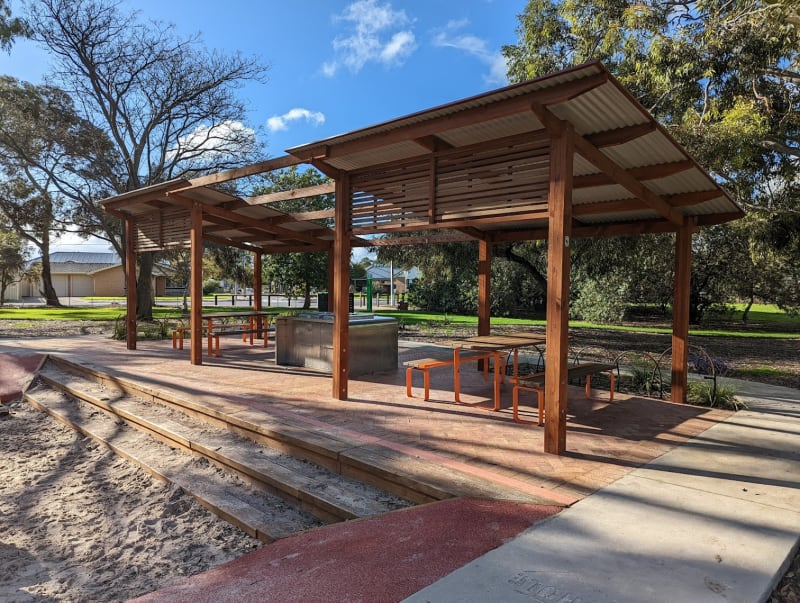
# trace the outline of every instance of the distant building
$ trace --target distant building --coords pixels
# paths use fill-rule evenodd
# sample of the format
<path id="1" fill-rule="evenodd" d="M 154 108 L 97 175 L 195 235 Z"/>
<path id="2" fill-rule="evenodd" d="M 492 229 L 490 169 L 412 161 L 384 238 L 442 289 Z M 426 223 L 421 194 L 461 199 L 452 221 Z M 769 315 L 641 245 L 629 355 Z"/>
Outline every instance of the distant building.
<path id="1" fill-rule="evenodd" d="M 372 279 L 372 287 L 373 291 L 380 291 L 388 295 L 390 288 L 390 267 L 382 265 L 372 265 L 367 270 L 367 278 Z M 409 270 L 393 269 L 394 275 L 393 283 L 395 295 L 405 295 L 410 285 L 413 281 L 421 276 L 420 272 L 416 267 Z"/>
<path id="2" fill-rule="evenodd" d="M 53 285 L 59 297 L 119 297 L 125 295 L 125 278 L 121 260 L 117 254 L 112 252 L 99 253 L 89 252 L 54 252 L 49 255 Z M 170 278 L 175 276 L 174 270 L 168 266 L 157 264 L 153 269 L 154 295 L 164 295 Z M 23 297 L 38 297 L 42 288 L 41 280 L 33 282 L 23 280 L 16 286 L 16 298 L 9 295 L 9 301 Z M 41 263 L 41 256 L 30 260 L 29 265 Z"/>

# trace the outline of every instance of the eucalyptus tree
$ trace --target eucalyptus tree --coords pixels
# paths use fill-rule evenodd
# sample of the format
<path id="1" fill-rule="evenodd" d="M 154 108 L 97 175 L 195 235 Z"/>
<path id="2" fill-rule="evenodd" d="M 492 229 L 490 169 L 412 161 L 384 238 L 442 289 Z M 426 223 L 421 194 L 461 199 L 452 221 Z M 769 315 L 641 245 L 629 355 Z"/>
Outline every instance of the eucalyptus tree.
<path id="1" fill-rule="evenodd" d="M 698 250 L 709 244 L 722 244 L 726 237 L 740 242 L 739 252 L 732 256 L 728 247 L 719 248 L 719 255 L 727 258 L 727 278 L 748 279 L 748 283 L 734 283 L 723 296 L 747 289 L 789 308 L 800 305 L 791 288 L 776 287 L 770 280 L 777 267 L 794 272 L 785 279 L 787 286 L 799 281 L 800 252 L 800 197 L 797 192 L 800 169 L 800 49 L 796 3 L 786 0 L 694 0 L 678 2 L 671 0 L 530 0 L 519 18 L 518 43 L 504 48 L 511 81 L 519 81 L 594 59 L 600 60 L 749 212 L 741 224 L 718 227 L 720 234 L 708 230 L 695 239 Z M 699 282 L 707 281 L 708 264 L 698 262 L 692 267 Z"/>
<path id="2" fill-rule="evenodd" d="M 23 239 L 37 247 L 41 251 L 43 293 L 48 305 L 60 305 L 52 283 L 49 264 L 49 254 L 51 235 L 65 230 L 72 222 L 71 214 L 76 199 L 94 191 L 98 194 L 109 190 L 102 177 L 116 162 L 113 148 L 103 132 L 77 114 L 71 97 L 61 90 L 51 86 L 37 86 L 0 75 L 0 209 L 15 232 Z"/>
<path id="3" fill-rule="evenodd" d="M 4 305 L 6 300 L 6 292 L 9 286 L 21 280 L 24 272 L 27 258 L 26 249 L 17 233 L 0 225 L 0 306 Z"/>
<path id="4" fill-rule="evenodd" d="M 10 50 L 14 38 L 27 35 L 28 31 L 28 27 L 24 20 L 13 16 L 6 0 L 0 0 L 0 50 Z"/>
<path id="5" fill-rule="evenodd" d="M 49 78 L 74 97 L 80 115 L 107 133 L 119 158 L 119 165 L 111 180 L 113 193 L 121 193 L 180 177 L 188 177 L 202 172 L 223 170 L 260 157 L 261 150 L 253 130 L 243 124 L 247 108 L 235 92 L 248 81 L 262 81 L 267 69 L 257 58 L 206 50 L 198 35 L 184 37 L 177 34 L 173 25 L 141 21 L 138 13 L 123 13 L 119 3 L 106 0 L 39 0 L 31 4 L 27 20 L 32 30 L 32 37 L 50 53 L 55 65 Z M 82 215 L 89 218 L 95 233 L 108 239 L 123 258 L 126 252 L 118 224 L 108 219 L 96 205 L 94 197 L 82 205 Z M 152 253 L 141 253 L 137 278 L 138 320 L 152 319 Z"/>

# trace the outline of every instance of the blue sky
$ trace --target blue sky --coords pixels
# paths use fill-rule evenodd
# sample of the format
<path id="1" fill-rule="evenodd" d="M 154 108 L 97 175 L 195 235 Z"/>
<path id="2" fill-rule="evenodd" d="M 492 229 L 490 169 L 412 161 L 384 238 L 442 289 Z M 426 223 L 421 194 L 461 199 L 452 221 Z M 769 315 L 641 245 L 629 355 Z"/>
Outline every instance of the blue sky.
<path id="1" fill-rule="evenodd" d="M 517 15 L 524 10 L 525 0 L 464 0 L 457 2 L 408 0 L 304 1 L 299 2 L 236 0 L 215 1 L 163 0 L 123 0 L 122 7 L 140 11 L 140 19 L 173 22 L 179 35 L 201 34 L 205 47 L 259 56 L 269 67 L 267 83 L 249 85 L 240 92 L 251 108 L 246 125 L 258 130 L 271 156 L 281 155 L 286 148 L 381 122 L 506 85 L 505 68 L 500 51 L 502 45 L 516 43 Z M 47 56 L 28 43 L 17 44 L 10 55 L 0 54 L 0 72 L 38 83 L 48 69 Z M 21 14 L 21 3 L 14 0 L 11 9 Z"/>
<path id="2" fill-rule="evenodd" d="M 302 2 L 237 0 L 214 1 L 198 0 L 123 0 L 122 9 L 140 10 L 140 19 L 173 22 L 179 35 L 200 34 L 206 48 L 257 56 L 269 66 L 267 83 L 251 83 L 239 92 L 250 108 L 245 125 L 256 130 L 259 139 L 266 143 L 269 156 L 281 156 L 287 148 L 375 124 L 490 90 L 507 84 L 501 46 L 516 43 L 517 15 L 523 11 L 526 0 L 466 0 L 447 2 L 436 0 L 306 0 Z M 48 56 L 28 42 L 15 44 L 10 55 L 0 53 L 0 73 L 39 83 L 48 69 Z M 12 0 L 12 11 L 22 14 L 21 2 Z"/>

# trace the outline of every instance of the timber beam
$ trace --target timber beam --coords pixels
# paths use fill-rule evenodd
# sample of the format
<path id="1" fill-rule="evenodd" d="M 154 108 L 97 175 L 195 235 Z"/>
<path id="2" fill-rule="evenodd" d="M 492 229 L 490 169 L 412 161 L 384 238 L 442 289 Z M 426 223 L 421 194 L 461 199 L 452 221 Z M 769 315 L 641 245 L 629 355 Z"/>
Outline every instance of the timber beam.
<path id="1" fill-rule="evenodd" d="M 611 183 L 618 184 L 627 190 L 672 223 L 678 226 L 683 225 L 683 215 L 657 194 L 643 185 L 640 181 L 606 155 L 584 137 L 573 133 L 573 149 L 602 171 L 611 179 Z M 531 109 L 551 134 L 560 128 L 561 121 L 542 105 L 535 102 L 531 104 Z"/>
<path id="2" fill-rule="evenodd" d="M 264 205 L 282 201 L 302 199 L 321 195 L 334 193 L 335 189 L 335 183 L 331 182 L 325 184 L 270 193 L 247 198 L 243 200 L 246 205 Z"/>
<path id="3" fill-rule="evenodd" d="M 218 218 L 242 225 L 265 231 L 286 240 L 294 240 L 311 244 L 317 242 L 314 237 L 307 236 L 302 233 L 267 224 L 262 220 L 243 215 L 217 206 L 205 205 L 203 208 L 203 212 L 206 218 L 210 221 L 214 218 Z M 184 204 L 188 207 L 195 202 L 176 193 L 169 193 L 170 198 Z"/>

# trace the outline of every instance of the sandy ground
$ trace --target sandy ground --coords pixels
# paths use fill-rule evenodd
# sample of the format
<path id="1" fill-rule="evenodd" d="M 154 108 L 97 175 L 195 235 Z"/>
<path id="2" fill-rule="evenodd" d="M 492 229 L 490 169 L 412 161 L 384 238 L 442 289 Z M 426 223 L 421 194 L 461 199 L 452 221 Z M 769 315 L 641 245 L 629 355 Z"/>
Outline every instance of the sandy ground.
<path id="1" fill-rule="evenodd" d="M 259 542 L 206 511 L 178 488 L 168 486 L 27 405 L 14 403 L 8 416 L 0 417 L 0 602 L 95 601 L 121 601 L 145 593 L 234 558 L 259 546 Z"/>

